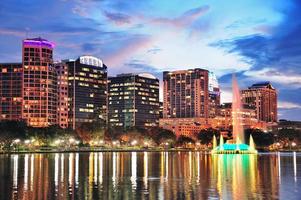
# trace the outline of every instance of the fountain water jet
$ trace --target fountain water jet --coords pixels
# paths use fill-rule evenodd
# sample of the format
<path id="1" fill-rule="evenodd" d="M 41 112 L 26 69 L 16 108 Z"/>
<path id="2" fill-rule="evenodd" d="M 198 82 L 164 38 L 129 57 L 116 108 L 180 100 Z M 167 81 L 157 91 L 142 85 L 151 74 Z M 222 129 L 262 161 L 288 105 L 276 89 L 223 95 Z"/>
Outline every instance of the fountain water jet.
<path id="1" fill-rule="evenodd" d="M 246 144 L 245 145 L 244 132 L 242 122 L 242 107 L 240 91 L 238 85 L 235 75 L 233 73 L 232 80 L 232 90 L 233 94 L 232 103 L 232 117 L 233 135 L 233 139 L 232 141 L 228 141 L 224 143 L 222 134 L 220 137 L 220 143 L 218 147 L 213 148 L 212 153 L 225 154 L 256 154 L 257 152 L 252 136 L 250 136 L 250 140 L 249 142 L 250 146 Z"/>

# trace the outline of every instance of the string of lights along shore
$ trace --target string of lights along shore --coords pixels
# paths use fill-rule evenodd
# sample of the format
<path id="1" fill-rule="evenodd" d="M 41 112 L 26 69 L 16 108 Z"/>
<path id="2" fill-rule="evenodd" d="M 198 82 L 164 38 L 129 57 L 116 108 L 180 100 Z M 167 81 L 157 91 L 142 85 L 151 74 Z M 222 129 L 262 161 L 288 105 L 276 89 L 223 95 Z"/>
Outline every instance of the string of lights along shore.
<path id="1" fill-rule="evenodd" d="M 205 128 L 216 128 L 222 130 L 229 130 L 232 124 L 231 103 L 225 103 L 221 104 L 220 99 L 221 93 L 217 79 L 213 72 L 199 68 L 168 71 L 163 71 L 163 104 L 159 99 L 159 79 L 149 73 L 134 73 L 120 74 L 113 77 L 107 77 L 111 66 L 106 66 L 104 61 L 99 58 L 88 55 L 82 55 L 75 59 L 68 58 L 58 62 L 53 61 L 54 44 L 46 39 L 39 38 L 23 39 L 22 52 L 22 63 L 0 63 L 0 120 L 23 120 L 31 127 L 48 127 L 55 124 L 63 128 L 70 128 L 75 129 L 83 123 L 96 122 L 102 123 L 106 126 L 126 129 L 132 127 L 140 127 L 144 128 L 158 126 L 171 130 L 178 136 L 182 135 L 189 136 Z M 268 131 L 277 121 L 277 92 L 270 82 L 255 83 L 249 87 L 241 90 L 241 94 L 243 105 L 241 110 L 242 122 L 246 128 L 259 128 Z"/>

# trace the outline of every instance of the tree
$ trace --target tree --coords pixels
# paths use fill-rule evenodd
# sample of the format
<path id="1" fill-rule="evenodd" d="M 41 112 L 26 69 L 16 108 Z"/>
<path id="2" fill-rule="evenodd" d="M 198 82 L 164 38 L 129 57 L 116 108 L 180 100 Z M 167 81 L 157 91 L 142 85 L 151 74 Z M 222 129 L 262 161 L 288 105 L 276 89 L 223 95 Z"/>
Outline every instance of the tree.
<path id="1" fill-rule="evenodd" d="M 270 132 L 263 132 L 262 130 L 258 129 L 246 129 L 244 133 L 245 133 L 245 139 L 247 144 L 249 141 L 250 136 L 251 134 L 253 138 L 256 146 L 259 147 L 266 147 L 274 143 L 274 135 Z"/>
<path id="2" fill-rule="evenodd" d="M 176 136 L 175 135 L 172 131 L 158 127 L 154 127 L 150 129 L 148 134 L 150 138 L 152 138 L 157 144 L 161 144 L 161 143 L 166 141 L 168 140 L 170 142 L 174 142 L 176 140 Z"/>
<path id="3" fill-rule="evenodd" d="M 199 132 L 196 136 L 197 139 L 200 140 L 200 143 L 205 144 L 207 144 L 212 143 L 213 139 L 213 135 L 215 135 L 217 139 L 218 137 L 219 139 L 219 135 L 220 135 L 218 130 L 211 128 L 207 128 L 209 129 L 204 129 Z"/>
<path id="4" fill-rule="evenodd" d="M 195 142 L 192 138 L 185 136 L 180 136 L 177 140 L 176 145 L 179 146 L 187 146 L 187 144 L 194 144 Z"/>

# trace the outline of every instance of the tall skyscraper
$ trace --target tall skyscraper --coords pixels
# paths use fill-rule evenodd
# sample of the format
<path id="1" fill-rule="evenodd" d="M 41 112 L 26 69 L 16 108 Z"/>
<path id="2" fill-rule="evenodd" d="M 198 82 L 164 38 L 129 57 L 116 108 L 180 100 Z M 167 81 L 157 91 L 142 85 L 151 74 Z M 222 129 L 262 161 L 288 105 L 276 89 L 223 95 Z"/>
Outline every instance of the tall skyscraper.
<path id="1" fill-rule="evenodd" d="M 55 63 L 54 65 L 56 69 L 57 77 L 57 124 L 62 128 L 67 128 L 68 126 L 68 79 L 68 67 L 66 63 L 62 62 L 60 63 Z"/>
<path id="2" fill-rule="evenodd" d="M 107 66 L 99 59 L 95 57 L 91 56 L 82 56 L 75 60 L 67 60 L 63 62 L 68 66 L 68 96 L 69 104 L 68 102 L 69 110 L 68 114 L 69 120 L 69 127 L 75 128 L 86 122 L 99 122 L 102 120 L 105 124 L 107 116 L 106 117 L 107 109 Z"/>
<path id="3" fill-rule="evenodd" d="M 22 80 L 23 78 L 23 74 L 22 63 L 0 63 L 0 120 L 21 120 L 22 118 L 22 105 L 23 99 L 22 94 L 23 84 Z"/>
<path id="4" fill-rule="evenodd" d="M 218 83 L 218 81 L 214 73 L 213 72 L 209 72 L 209 117 L 212 118 L 216 117 L 218 114 L 220 103 L 220 89 Z"/>
<path id="5" fill-rule="evenodd" d="M 108 113 L 109 127 L 115 127 L 123 128 L 125 129 L 131 127 L 147 127 L 158 126 L 159 122 L 159 80 L 151 74 L 145 73 L 139 74 L 121 74 L 114 77 L 109 77 L 109 82 L 108 106 L 109 108 Z"/>
<path id="6" fill-rule="evenodd" d="M 200 68 L 195 69 L 172 71 L 173 72 L 167 71 L 163 72 L 164 96 L 164 100 L 163 102 L 164 106 L 163 114 L 163 118 L 189 118 L 198 117 L 207 119 L 209 116 L 208 109 L 209 111 L 209 106 L 208 99 L 209 101 L 208 82 L 208 71 Z"/>
<path id="7" fill-rule="evenodd" d="M 247 89 L 241 91 L 242 95 L 242 102 L 256 108 L 256 115 L 258 120 L 268 122 L 277 122 L 277 93 L 276 89 L 272 86 L 270 82 L 264 82 L 262 83 L 258 83 L 254 84 L 250 87 Z"/>
<path id="8" fill-rule="evenodd" d="M 31 39 L 27 39 L 23 40 L 23 54 L 22 58 L 23 62 L 23 115 L 22 117 L 27 121 L 28 125 L 35 127 L 46 127 L 57 123 L 56 115 L 57 105 L 57 88 L 56 81 L 57 83 L 56 71 L 53 65 L 53 51 L 54 45 L 53 43 L 41 38 L 35 38 Z"/>

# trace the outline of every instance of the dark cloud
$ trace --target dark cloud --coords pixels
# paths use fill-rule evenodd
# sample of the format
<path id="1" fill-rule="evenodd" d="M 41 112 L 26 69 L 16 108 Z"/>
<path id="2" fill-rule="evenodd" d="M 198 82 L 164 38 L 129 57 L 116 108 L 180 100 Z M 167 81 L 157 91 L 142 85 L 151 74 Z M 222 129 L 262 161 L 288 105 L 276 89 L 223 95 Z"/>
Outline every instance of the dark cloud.
<path id="1" fill-rule="evenodd" d="M 129 24 L 131 21 L 131 17 L 128 15 L 120 13 L 118 13 L 106 12 L 108 11 L 104 12 L 105 17 L 109 20 L 113 22 L 118 25 Z"/>
<path id="2" fill-rule="evenodd" d="M 232 53 L 236 53 L 242 56 L 247 61 L 252 65 L 252 69 L 255 70 L 264 68 L 268 67 L 272 67 L 280 70 L 284 67 L 294 70 L 298 73 L 301 73 L 300 66 L 301 62 L 300 57 L 301 59 L 301 21 L 297 19 L 301 19 L 301 12 L 300 14 L 301 5 L 295 0 L 294 8 L 288 13 L 283 13 L 287 15 L 283 23 L 276 27 L 271 30 L 271 35 L 262 35 L 258 34 L 252 35 L 220 41 L 211 45 L 220 47 L 226 49 L 227 52 Z"/>

